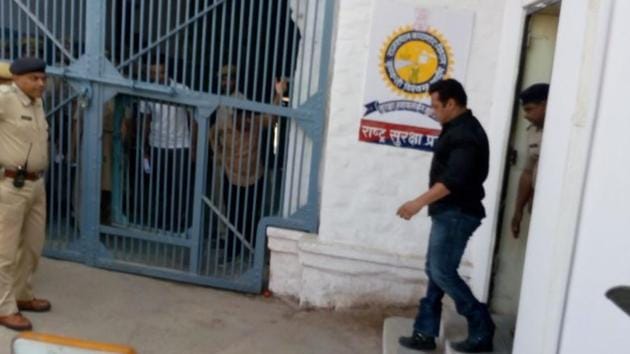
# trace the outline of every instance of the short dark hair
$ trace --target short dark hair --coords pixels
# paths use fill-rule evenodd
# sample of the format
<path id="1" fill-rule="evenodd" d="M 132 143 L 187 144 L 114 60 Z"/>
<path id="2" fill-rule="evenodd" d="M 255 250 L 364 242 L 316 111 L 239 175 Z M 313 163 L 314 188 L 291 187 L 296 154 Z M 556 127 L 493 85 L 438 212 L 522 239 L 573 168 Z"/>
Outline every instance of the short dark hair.
<path id="1" fill-rule="evenodd" d="M 433 83 L 429 88 L 429 94 L 438 93 L 440 102 L 445 105 L 449 99 L 453 99 L 458 105 L 462 107 L 466 107 L 467 103 L 467 95 L 461 83 L 454 79 L 446 79 Z"/>
<path id="2" fill-rule="evenodd" d="M 544 102 L 548 100 L 549 85 L 545 83 L 538 83 L 530 86 L 524 90 L 520 93 L 519 97 L 522 103 L 523 104 Z"/>
<path id="3" fill-rule="evenodd" d="M 167 57 L 165 54 L 161 53 L 160 55 L 154 54 L 149 54 L 142 57 L 143 59 L 142 63 L 149 66 L 149 67 L 154 66 L 161 66 L 165 68 L 166 70 L 167 66 Z"/>

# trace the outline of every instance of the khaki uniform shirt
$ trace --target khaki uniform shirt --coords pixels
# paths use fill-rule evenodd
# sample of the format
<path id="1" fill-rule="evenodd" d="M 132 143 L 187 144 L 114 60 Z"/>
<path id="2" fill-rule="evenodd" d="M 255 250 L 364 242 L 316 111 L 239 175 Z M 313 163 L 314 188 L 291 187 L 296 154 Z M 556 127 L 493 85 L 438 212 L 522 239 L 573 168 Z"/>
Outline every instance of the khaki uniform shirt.
<path id="1" fill-rule="evenodd" d="M 24 166 L 28 155 L 27 172 L 40 172 L 46 169 L 49 161 L 48 154 L 48 124 L 46 120 L 41 99 L 33 101 L 14 84 L 0 86 L 0 167 L 16 170 L 18 166 Z"/>
<path id="2" fill-rule="evenodd" d="M 231 184 L 243 187 L 246 187 L 254 184 L 263 176 L 264 170 L 259 156 L 260 146 L 259 138 L 261 126 L 260 122 L 241 117 L 235 118 L 245 120 L 240 128 L 230 120 L 226 120 L 218 121 L 210 132 L 210 143 L 213 150 L 215 158 L 224 165 L 226 176 Z M 217 139 L 213 139 L 216 135 Z"/>
<path id="3" fill-rule="evenodd" d="M 525 167 L 525 170 L 531 171 L 532 175 L 532 185 L 535 185 L 536 181 L 538 165 L 539 158 L 542 139 L 543 130 L 531 124 L 527 129 L 527 159 Z"/>
<path id="4" fill-rule="evenodd" d="M 250 186 L 257 182 L 264 174 L 263 166 L 260 160 L 260 144 L 259 137 L 262 126 L 260 121 L 251 117 L 251 113 L 247 113 L 237 116 L 233 116 L 233 111 L 230 107 L 220 106 L 217 110 L 217 118 L 216 122 L 209 132 L 210 145 L 214 153 L 215 160 L 222 164 L 225 169 L 226 176 L 231 184 L 242 187 Z M 232 97 L 245 98 L 241 93 L 235 93 Z M 235 120 L 241 120 L 237 123 Z"/>

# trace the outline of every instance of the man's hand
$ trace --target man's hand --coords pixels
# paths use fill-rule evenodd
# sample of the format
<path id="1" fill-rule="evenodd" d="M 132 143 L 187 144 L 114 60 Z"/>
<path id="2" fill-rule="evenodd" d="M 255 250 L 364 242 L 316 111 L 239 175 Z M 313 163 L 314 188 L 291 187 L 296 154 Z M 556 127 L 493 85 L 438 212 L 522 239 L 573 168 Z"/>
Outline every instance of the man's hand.
<path id="1" fill-rule="evenodd" d="M 283 97 L 288 87 L 288 81 L 285 79 L 280 79 L 276 81 L 274 87 L 276 95 L 280 97 L 281 98 Z"/>
<path id="2" fill-rule="evenodd" d="M 417 198 L 407 202 L 400 207 L 397 212 L 397 215 L 406 220 L 410 219 L 426 206 L 432 204 L 432 203 L 441 199 L 450 194 L 450 192 L 446 186 L 442 182 L 437 182 L 427 191 Z"/>
<path id="3" fill-rule="evenodd" d="M 522 211 L 515 211 L 512 218 L 511 223 L 511 227 L 514 239 L 519 237 L 520 229 L 522 218 Z"/>
<path id="4" fill-rule="evenodd" d="M 419 212 L 421 211 L 424 206 L 420 201 L 416 200 L 412 200 L 405 203 L 397 210 L 397 215 L 402 218 L 406 220 L 410 219 Z"/>

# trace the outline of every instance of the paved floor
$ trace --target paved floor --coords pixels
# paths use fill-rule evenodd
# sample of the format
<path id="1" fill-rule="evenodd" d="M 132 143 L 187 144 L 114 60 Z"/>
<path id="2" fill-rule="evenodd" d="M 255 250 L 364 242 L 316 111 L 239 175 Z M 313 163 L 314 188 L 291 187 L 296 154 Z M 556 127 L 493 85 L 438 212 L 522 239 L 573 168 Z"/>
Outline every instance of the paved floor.
<path id="1" fill-rule="evenodd" d="M 44 259 L 34 280 L 36 295 L 51 300 L 54 309 L 48 314 L 28 314 L 34 325 L 36 331 L 86 339 L 131 345 L 141 354 L 185 354 L 288 353 L 382 353 L 382 326 L 385 318 L 392 315 L 412 316 L 415 309 L 358 309 L 343 311 L 304 310 L 277 298 L 268 298 L 182 284 L 96 269 L 73 263 Z M 10 342 L 16 333 L 0 326 L 0 352 L 9 352 Z"/>

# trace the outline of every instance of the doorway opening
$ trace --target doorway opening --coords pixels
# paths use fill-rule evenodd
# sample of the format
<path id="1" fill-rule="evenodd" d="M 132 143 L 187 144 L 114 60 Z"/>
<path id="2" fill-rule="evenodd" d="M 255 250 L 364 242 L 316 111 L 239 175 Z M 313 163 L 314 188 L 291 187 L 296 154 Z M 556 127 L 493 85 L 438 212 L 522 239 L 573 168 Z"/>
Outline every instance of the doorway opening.
<path id="1" fill-rule="evenodd" d="M 492 278 L 490 289 L 489 304 L 492 312 L 513 318 L 515 324 L 520 296 L 522 276 L 528 237 L 528 233 L 532 204 L 531 199 L 523 209 L 518 237 L 515 237 L 512 226 L 512 221 L 515 213 L 520 180 L 524 170 L 531 168 L 531 156 L 536 144 L 532 142 L 531 131 L 539 130 L 525 117 L 519 94 L 532 85 L 539 83 L 550 84 L 552 71 L 561 6 L 560 1 L 535 3 L 527 17 L 523 36 L 520 65 L 513 110 L 509 144 L 501 196 L 499 220 L 497 224 L 497 239 L 494 255 Z"/>

